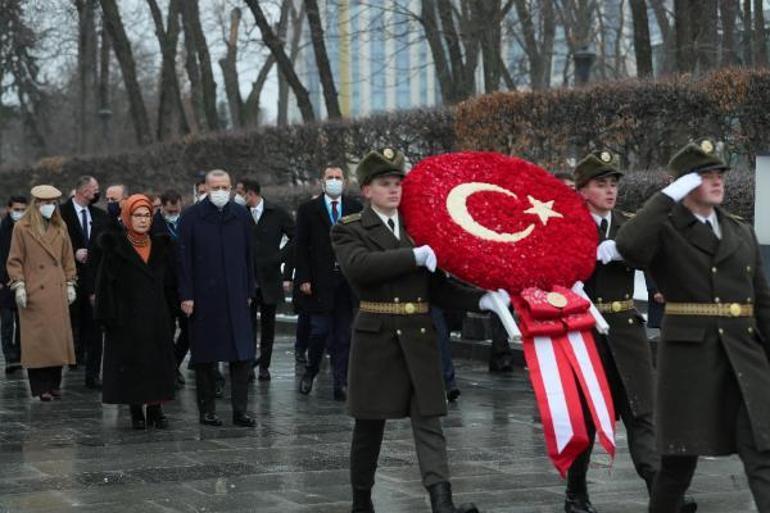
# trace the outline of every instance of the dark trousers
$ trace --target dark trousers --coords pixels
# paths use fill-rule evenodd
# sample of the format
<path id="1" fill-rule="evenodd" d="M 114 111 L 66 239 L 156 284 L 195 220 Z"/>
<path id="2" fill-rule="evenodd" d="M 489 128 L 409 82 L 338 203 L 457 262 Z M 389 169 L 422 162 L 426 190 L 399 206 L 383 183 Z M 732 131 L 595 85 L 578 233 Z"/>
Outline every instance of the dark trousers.
<path id="1" fill-rule="evenodd" d="M 416 408 L 416 401 L 413 399 L 410 416 L 413 434 L 423 485 L 428 487 L 437 483 L 449 481 L 449 473 L 446 443 L 439 417 L 435 416 L 430 417 L 420 416 Z M 350 465 L 352 488 L 357 489 L 369 489 L 373 487 L 377 463 L 382 443 L 385 425 L 385 419 L 356 419 L 353 434 Z"/>
<path id="2" fill-rule="evenodd" d="M 101 371 L 103 342 L 101 332 L 95 320 L 92 306 L 88 297 L 84 295 L 77 298 L 70 308 L 70 313 L 77 363 L 86 365 L 85 374 L 86 380 L 99 378 Z"/>
<path id="3" fill-rule="evenodd" d="M 616 393 L 613 398 L 616 413 L 621 419 L 626 429 L 630 455 L 637 474 L 645 481 L 648 491 L 651 491 L 653 481 L 660 465 L 659 458 L 655 445 L 655 434 L 652 413 L 634 416 L 630 406 L 622 384 L 616 383 L 612 388 Z M 583 414 L 586 421 L 590 444 L 586 450 L 576 458 L 568 472 L 567 493 L 574 496 L 587 497 L 587 474 L 596 431 L 586 402 L 581 391 L 581 403 L 583 407 Z M 608 365 L 607 376 L 609 381 L 613 379 L 612 369 L 616 369 L 614 365 Z M 615 373 L 614 378 L 619 379 Z"/>
<path id="4" fill-rule="evenodd" d="M 736 440 L 737 452 L 743 463 L 744 468 L 757 509 L 761 513 L 770 513 L 770 451 L 759 451 L 756 447 L 746 406 L 742 405 L 736 418 Z M 661 459 L 661 467 L 654 482 L 649 509 L 650 513 L 677 513 L 680 509 L 685 492 L 689 486 L 697 465 L 698 456 L 693 455 L 683 456 L 664 455 Z"/>
<path id="5" fill-rule="evenodd" d="M 439 350 L 441 358 L 444 382 L 446 390 L 456 387 L 455 370 L 453 363 L 450 346 L 450 335 L 447 323 L 442 309 L 434 306 L 430 306 L 430 314 L 436 330 Z"/>
<path id="6" fill-rule="evenodd" d="M 6 366 L 19 363 L 21 356 L 19 315 L 16 309 L 4 307 L 0 309 L 0 336 L 2 339 L 2 349 Z"/>
<path id="7" fill-rule="evenodd" d="M 353 315 L 353 311 L 349 288 L 342 274 L 337 272 L 335 276 L 334 311 L 329 314 L 311 314 L 310 324 L 311 330 L 309 341 L 309 350 L 307 372 L 315 376 L 319 371 L 325 347 L 331 358 L 334 388 L 339 388 L 347 385 L 347 373 Z"/>
<path id="8" fill-rule="evenodd" d="M 499 318 L 495 315 L 491 315 L 490 321 L 491 341 L 492 339 L 490 354 L 490 367 L 502 367 L 511 365 L 513 358 L 513 352 L 508 340 L 508 335 Z"/>
<path id="9" fill-rule="evenodd" d="M 261 327 L 259 335 L 259 356 L 255 362 L 263 369 L 268 369 L 271 363 L 275 334 L 275 322 L 277 305 L 273 304 L 267 304 L 263 302 L 262 295 L 258 292 L 257 298 L 250 305 L 252 328 L 256 338 L 258 330 Z M 259 323 L 257 320 L 257 313 L 259 313 Z"/>
<path id="10" fill-rule="evenodd" d="M 201 415 L 208 413 L 212 414 L 216 413 L 216 384 L 218 369 L 218 362 L 200 363 L 195 365 L 198 407 Z M 234 415 L 246 412 L 248 400 L 248 383 L 251 361 L 238 361 L 229 363 L 231 382 L 231 402 Z"/>
<path id="11" fill-rule="evenodd" d="M 187 316 L 180 312 L 172 318 L 172 333 L 176 333 L 177 324 L 179 328 L 179 334 L 174 345 L 174 349 L 177 366 L 178 368 L 184 360 L 189 350 L 189 322 Z"/>
<path id="12" fill-rule="evenodd" d="M 62 371 L 61 365 L 56 367 L 34 368 L 27 369 L 27 373 L 30 385 L 31 393 L 34 397 L 51 391 L 60 389 L 61 385 Z"/>
<path id="13" fill-rule="evenodd" d="M 311 328 L 310 320 L 311 318 L 310 314 L 300 311 L 298 313 L 294 347 L 295 351 L 295 354 L 303 354 L 308 350 Z"/>

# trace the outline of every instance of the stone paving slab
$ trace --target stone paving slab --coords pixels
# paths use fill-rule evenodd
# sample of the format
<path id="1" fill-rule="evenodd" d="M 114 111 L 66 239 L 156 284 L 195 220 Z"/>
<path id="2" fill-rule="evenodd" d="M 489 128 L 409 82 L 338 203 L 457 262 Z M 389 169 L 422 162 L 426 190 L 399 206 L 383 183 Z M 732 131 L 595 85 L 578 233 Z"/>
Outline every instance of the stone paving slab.
<path id="1" fill-rule="evenodd" d="M 345 415 L 343 405 L 333 401 L 328 368 L 323 370 L 310 397 L 295 392 L 302 369 L 295 368 L 289 336 L 280 336 L 276 342 L 271 382 L 252 385 L 249 407 L 259 420 L 256 429 L 233 428 L 228 396 L 218 402 L 219 413 L 227 425 L 219 429 L 198 425 L 193 375 L 174 401 L 165 407 L 172 425 L 168 431 L 133 432 L 127 407 L 101 404 L 99 394 L 83 388 L 83 371 L 65 371 L 64 399 L 45 404 L 30 398 L 25 377 L 0 377 L 0 512 L 55 513 L 173 513 L 177 512 L 348 513 L 350 500 L 348 454 L 353 421 Z M 546 458 L 541 426 L 525 369 L 518 369 L 509 376 L 490 375 L 482 363 L 472 360 L 456 361 L 462 395 L 444 420 L 457 502 L 474 501 L 486 513 L 555 513 L 563 511 L 564 483 Z M 406 420 L 388 422 L 375 490 L 377 513 L 422 513 L 430 511 L 419 476 L 410 425 Z M 596 453 L 589 476 L 592 500 L 600 512 L 646 513 L 646 492 L 631 463 L 622 427 L 618 434 L 618 455 L 612 464 L 606 455 Z M 700 505 L 699 512 L 742 513 L 756 511 L 739 461 L 734 458 L 702 459 L 691 489 Z"/>

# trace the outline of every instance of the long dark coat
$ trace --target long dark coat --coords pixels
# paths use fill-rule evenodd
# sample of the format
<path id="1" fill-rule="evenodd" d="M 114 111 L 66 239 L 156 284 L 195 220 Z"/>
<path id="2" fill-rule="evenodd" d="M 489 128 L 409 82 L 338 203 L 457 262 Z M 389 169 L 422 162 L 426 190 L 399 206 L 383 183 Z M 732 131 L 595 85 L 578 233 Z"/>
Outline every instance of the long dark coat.
<path id="1" fill-rule="evenodd" d="M 654 400 L 654 376 L 651 347 L 645 331 L 641 315 L 635 310 L 603 314 L 610 327 L 609 336 L 595 334 L 599 351 L 616 405 L 624 390 L 632 412 L 635 417 L 652 413 Z M 635 270 L 624 261 L 614 261 L 605 265 L 598 261 L 593 274 L 585 283 L 585 290 L 595 303 L 609 303 L 633 299 Z M 615 210 L 612 214 L 608 237 L 601 232 L 599 242 L 614 240 L 618 231 L 628 218 L 622 212 Z"/>
<path id="2" fill-rule="evenodd" d="M 446 399 L 436 332 L 430 314 L 400 315 L 384 315 L 359 311 L 354 321 L 348 376 L 348 408 L 352 417 L 366 419 L 402 418 L 409 415 L 411 401 L 416 400 L 420 416 L 446 415 Z M 482 292 L 449 281 L 441 270 L 432 273 L 416 265 L 412 243 L 403 224 L 400 225 L 401 240 L 397 240 L 391 231 L 368 206 L 360 215 L 345 218 L 331 230 L 334 249 L 342 269 L 357 296 L 363 301 L 386 302 L 432 302 L 444 308 L 479 312 L 479 302 Z"/>
<path id="3" fill-rule="evenodd" d="M 256 283 L 260 290 L 262 302 L 266 304 L 276 305 L 284 302 L 285 298 L 282 283 L 281 263 L 286 261 L 292 250 L 295 227 L 293 219 L 284 209 L 264 199 L 263 211 L 258 223 L 253 224 L 255 246 L 254 251 L 254 260 Z M 279 246 L 284 235 L 290 240 L 283 248 Z"/>
<path id="4" fill-rule="evenodd" d="M 248 300 L 253 296 L 255 288 L 252 248 L 252 229 L 253 221 L 246 209 L 231 202 L 227 203 L 221 211 L 207 198 L 185 210 L 179 222 L 179 244 L 180 258 L 179 293 L 180 301 L 194 300 L 194 310 L 190 320 L 190 334 L 191 364 L 253 360 L 255 356 L 255 347 Z"/>
<path id="5" fill-rule="evenodd" d="M 4 308 L 16 310 L 16 306 L 14 292 L 9 289 L 9 278 L 6 268 L 6 264 L 9 254 L 14 223 L 10 215 L 6 215 L 0 223 L 0 308 Z"/>
<path id="6" fill-rule="evenodd" d="M 742 401 L 746 406 L 757 449 L 761 451 L 770 450 L 770 343 L 770 292 L 763 270 L 757 242 L 751 227 L 718 208 L 717 213 L 722 233 L 721 241 L 684 206 L 658 192 L 619 232 L 616 239 L 619 251 L 630 264 L 648 269 L 668 303 L 754 303 L 754 317 L 664 316 L 658 355 L 658 382 L 656 402 L 656 423 L 661 454 L 722 455 L 736 452 L 736 417 Z"/>
<path id="7" fill-rule="evenodd" d="M 295 282 L 297 285 L 310 281 L 312 288 L 312 295 L 305 295 L 299 292 L 303 296 L 300 301 L 303 311 L 312 314 L 322 314 L 331 313 L 335 307 L 334 294 L 334 268 L 336 259 L 332 247 L 330 235 L 332 225 L 325 203 L 323 194 L 302 204 L 297 211 L 297 227 L 294 258 L 295 258 Z M 363 207 L 359 201 L 351 197 L 343 196 L 341 202 L 342 208 L 341 217 L 360 212 Z"/>
<path id="8" fill-rule="evenodd" d="M 60 211 L 62 218 L 66 224 L 72 245 L 73 255 L 80 249 L 86 248 L 89 252 L 89 259 L 84 265 L 75 260 L 78 277 L 77 287 L 78 291 L 76 302 L 83 300 L 88 301 L 89 295 L 93 293 L 95 285 L 95 277 L 99 264 L 99 251 L 97 242 L 101 233 L 110 228 L 111 220 L 104 210 L 93 206 L 88 207 L 92 223 L 89 237 L 86 241 L 72 198 L 61 204 Z M 77 312 L 77 303 L 72 305 L 72 310 Z"/>
<path id="9" fill-rule="evenodd" d="M 152 236 L 149 261 L 145 263 L 130 244 L 123 230 L 110 230 L 103 233 L 99 240 L 101 259 L 95 282 L 95 318 L 105 327 L 105 338 L 103 362 L 103 402 L 111 404 L 137 404 L 174 398 L 176 368 L 170 317 L 170 304 L 177 300 L 171 276 L 173 262 L 169 237 L 160 235 Z"/>

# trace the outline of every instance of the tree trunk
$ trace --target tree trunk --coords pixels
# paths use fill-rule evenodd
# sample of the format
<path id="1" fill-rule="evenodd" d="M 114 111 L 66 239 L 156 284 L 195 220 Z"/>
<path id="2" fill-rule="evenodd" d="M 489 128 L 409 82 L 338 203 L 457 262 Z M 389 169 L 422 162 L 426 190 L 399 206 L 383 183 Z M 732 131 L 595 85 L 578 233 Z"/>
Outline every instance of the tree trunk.
<path id="1" fill-rule="evenodd" d="M 653 75 L 653 71 L 652 52 L 649 29 L 649 22 L 647 12 L 646 0 L 630 0 L 630 5 L 632 13 L 633 28 L 634 34 L 634 47 L 637 71 L 638 77 L 649 77 Z"/>
<path id="2" fill-rule="evenodd" d="M 161 13 L 156 0 L 147 0 L 154 22 L 162 57 L 159 106 L 158 107 L 157 136 L 158 140 L 167 140 L 176 135 L 174 127 L 176 125 L 182 134 L 190 133 L 181 100 L 181 96 L 176 67 L 176 59 L 179 29 L 180 0 L 170 0 L 167 24 L 166 30 L 164 27 Z"/>
<path id="3" fill-rule="evenodd" d="M 675 54 L 674 49 L 674 38 L 671 34 L 671 26 L 668 17 L 668 12 L 664 0 L 650 0 L 658 27 L 661 33 L 663 50 L 663 57 L 660 74 L 663 75 L 673 72 L 674 67 Z"/>
<path id="4" fill-rule="evenodd" d="M 744 0 L 742 14 L 743 36 L 742 44 L 743 64 L 748 67 L 753 66 L 754 60 L 754 54 L 752 41 L 753 37 L 753 30 L 751 10 L 751 0 Z"/>
<path id="5" fill-rule="evenodd" d="M 98 113 L 100 120 L 101 127 L 100 131 L 102 148 L 106 150 L 111 144 L 111 120 L 112 114 L 109 95 L 110 89 L 110 66 L 111 44 L 108 32 L 103 21 L 102 25 L 100 53 L 100 67 L 98 93 L 99 101 Z"/>
<path id="6" fill-rule="evenodd" d="M 78 86 L 77 123 L 77 152 L 84 153 L 91 151 L 94 147 L 93 135 L 96 118 L 97 58 L 98 46 L 95 20 L 97 0 L 76 0 L 75 4 L 78 12 Z"/>
<path id="7" fill-rule="evenodd" d="M 194 40 L 191 35 L 192 30 L 185 27 L 183 40 L 185 51 L 185 66 L 190 84 L 190 97 L 192 116 L 195 126 L 195 130 L 202 132 L 207 130 L 206 118 L 200 74 Z M 186 17 L 182 16 L 183 25 L 187 24 Z"/>
<path id="8" fill-rule="evenodd" d="M 720 10 L 720 16 L 722 24 L 722 55 L 721 66 L 726 67 L 736 65 L 738 61 L 735 38 L 735 25 L 738 8 L 738 4 L 737 0 L 720 0 L 719 4 Z"/>
<path id="9" fill-rule="evenodd" d="M 293 64 L 290 59 L 286 54 L 284 50 L 282 41 L 278 38 L 268 22 L 263 12 L 258 0 L 246 0 L 247 4 L 254 15 L 256 23 L 260 30 L 264 41 L 272 53 L 281 72 L 284 76 L 295 95 L 298 107 L 305 122 L 310 122 L 315 121 L 315 116 L 309 94 L 307 90 L 301 82 L 294 69 Z"/>
<path id="10" fill-rule="evenodd" d="M 768 63 L 768 58 L 766 32 L 763 5 L 763 0 L 754 0 L 754 39 L 753 44 L 755 52 L 755 57 L 754 64 L 758 67 L 767 67 Z"/>
<path id="11" fill-rule="evenodd" d="M 220 59 L 219 64 L 222 70 L 231 121 L 234 128 L 240 128 L 244 126 L 243 117 L 243 102 L 240 93 L 239 82 L 237 68 L 237 54 L 238 32 L 241 19 L 241 10 L 238 8 L 233 8 L 231 12 L 231 20 L 228 38 L 226 42 L 227 48 L 226 58 Z"/>
<path id="12" fill-rule="evenodd" d="M 130 44 L 123 25 L 117 5 L 115 0 L 100 0 L 105 21 L 123 77 L 129 102 L 130 111 L 135 131 L 137 143 L 141 145 L 149 144 L 152 140 L 151 131 L 146 109 L 136 74 L 136 68 Z"/>
<path id="13" fill-rule="evenodd" d="M 305 15 L 305 8 L 304 3 L 300 4 L 299 11 L 295 10 L 293 0 L 282 0 L 282 12 L 277 33 L 281 41 L 286 40 L 289 23 L 292 28 L 292 32 L 289 50 L 289 57 L 293 66 L 299 54 L 301 37 L 303 29 L 303 22 Z M 278 126 L 286 126 L 288 122 L 289 86 L 287 81 L 279 69 L 277 73 L 278 79 L 278 105 L 277 122 Z"/>
<path id="14" fill-rule="evenodd" d="M 198 0 L 182 0 L 181 9 L 186 41 L 189 33 L 198 61 L 198 68 L 200 73 L 203 108 L 208 130 L 219 130 L 219 120 L 216 105 L 216 84 L 213 77 L 212 67 L 207 43 L 201 26 Z"/>
<path id="15" fill-rule="evenodd" d="M 419 19 L 424 31 L 433 58 L 435 71 L 444 104 L 450 105 L 457 102 L 456 84 L 445 53 L 443 44 L 440 35 L 440 30 L 436 16 L 436 8 L 434 0 L 421 0 L 421 11 Z"/>
<path id="16" fill-rule="evenodd" d="M 318 2 L 315 0 L 304 0 L 305 8 L 310 29 L 310 33 L 315 56 L 315 59 L 323 91 L 327 114 L 330 119 L 341 118 L 342 116 L 332 70 L 329 61 L 324 40 L 324 33 L 319 11 Z"/>
<path id="17" fill-rule="evenodd" d="M 691 23 L 695 21 L 693 14 L 690 10 L 690 0 L 674 0 L 675 45 L 676 67 L 679 72 L 693 72 L 695 60 L 692 49 L 693 33 Z"/>
<path id="18" fill-rule="evenodd" d="M 243 106 L 243 126 L 248 127 L 258 126 L 260 122 L 261 108 L 260 99 L 262 91 L 275 62 L 273 55 L 271 53 L 267 58 L 259 72 L 257 78 L 253 84 L 252 89 Z"/>
<path id="19" fill-rule="evenodd" d="M 716 67 L 719 48 L 719 42 L 717 22 L 718 18 L 718 9 L 717 0 L 690 0 L 690 12 L 694 15 L 697 20 L 697 25 L 693 35 L 696 53 L 696 68 L 698 73 L 701 74 Z"/>

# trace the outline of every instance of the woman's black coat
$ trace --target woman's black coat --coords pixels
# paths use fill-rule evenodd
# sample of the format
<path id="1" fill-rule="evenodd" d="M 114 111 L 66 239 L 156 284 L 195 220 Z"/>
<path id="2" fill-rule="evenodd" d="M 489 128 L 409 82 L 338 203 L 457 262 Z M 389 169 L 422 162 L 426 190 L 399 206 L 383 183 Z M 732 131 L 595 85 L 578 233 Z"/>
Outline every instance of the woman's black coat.
<path id="1" fill-rule="evenodd" d="M 102 260 L 97 274 L 95 316 L 106 329 L 103 363 L 103 402 L 114 404 L 136 404 L 169 399 L 174 397 L 176 370 L 169 305 L 177 300 L 173 272 L 173 252 L 170 239 L 167 235 L 152 235 L 150 259 L 145 263 L 127 240 L 125 232 L 113 229 L 100 236 L 100 247 L 103 252 Z"/>

